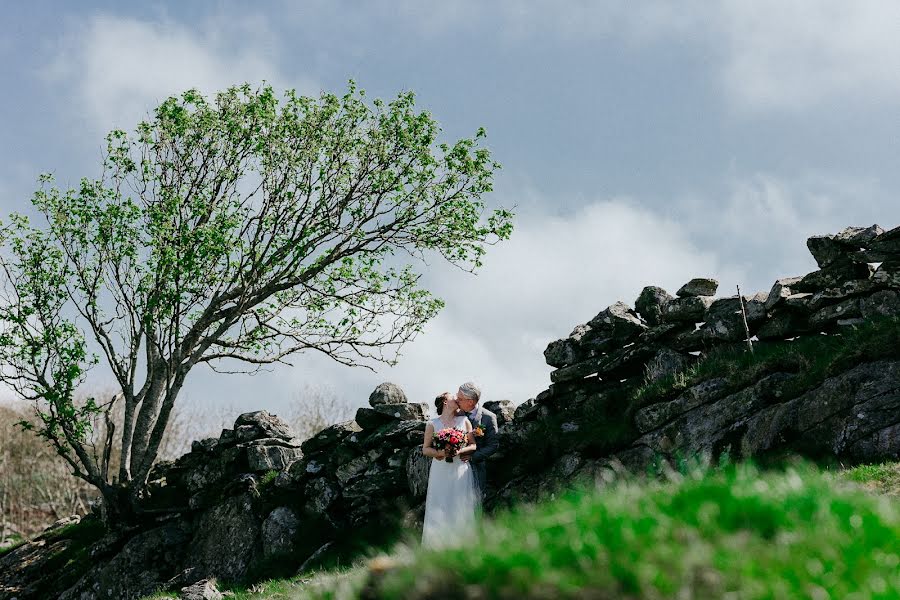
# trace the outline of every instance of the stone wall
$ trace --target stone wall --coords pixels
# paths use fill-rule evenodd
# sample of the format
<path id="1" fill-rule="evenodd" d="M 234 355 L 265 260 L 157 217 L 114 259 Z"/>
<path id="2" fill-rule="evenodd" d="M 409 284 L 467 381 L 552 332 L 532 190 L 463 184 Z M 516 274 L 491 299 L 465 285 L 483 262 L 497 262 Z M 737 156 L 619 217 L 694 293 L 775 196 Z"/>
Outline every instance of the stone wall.
<path id="1" fill-rule="evenodd" d="M 851 460 L 880 460 L 900 454 L 900 351 L 874 360 L 862 359 L 798 394 L 787 394 L 799 375 L 790 368 L 775 368 L 738 383 L 714 375 L 645 405 L 634 403 L 635 391 L 648 382 L 678 374 L 715 349 L 742 349 L 747 343 L 739 297 L 716 298 L 717 284 L 713 279 L 693 279 L 672 295 L 657 287 L 645 287 L 632 307 L 618 301 L 546 348 L 545 359 L 554 369 L 548 389 L 515 408 L 509 400 L 484 403 L 500 417 L 501 450 L 490 459 L 488 508 L 560 486 L 580 477 L 603 477 L 607 469 L 644 469 L 660 458 L 728 450 L 748 456 L 785 448 Z M 429 465 L 420 450 L 428 406 L 410 403 L 399 386 L 387 382 L 377 387 L 352 421 L 334 424 L 302 443 L 279 418 L 264 411 L 243 414 L 217 438 L 196 441 L 187 455 L 154 465 L 142 502 L 148 518 L 142 527 L 124 537 L 105 539 L 91 548 L 91 565 L 75 584 L 57 589 L 60 598 L 136 598 L 159 589 L 175 590 L 208 577 L 244 583 L 264 577 L 286 576 L 336 557 L 346 559 L 367 545 L 388 541 L 421 518 Z M 839 335 L 871 318 L 900 315 L 900 227 L 886 232 L 874 225 L 811 238 L 807 244 L 821 269 L 804 276 L 778 280 L 769 292 L 743 296 L 748 326 L 758 348 L 802 336 Z M 0 557 L 0 598 L 36 598 L 33 572 L 63 582 L 73 578 L 41 569 L 41 538 Z"/>
<path id="2" fill-rule="evenodd" d="M 554 368 L 549 388 L 516 408 L 515 427 L 505 432 L 503 448 L 511 456 L 527 452 L 537 436 L 554 438 L 550 461 L 534 476 L 521 469 L 510 469 L 500 495 L 514 497 L 520 489 L 539 488 L 553 480 L 595 475 L 611 465 L 635 470 L 646 469 L 660 459 L 702 453 L 713 456 L 726 450 L 735 455 L 750 456 L 785 450 L 828 456 L 845 461 L 882 460 L 900 455 L 900 361 L 900 353 L 835 374 L 799 397 L 786 397 L 799 376 L 789 364 L 741 386 L 716 376 L 645 406 L 629 401 L 640 387 L 662 377 L 684 372 L 691 364 L 719 350 L 746 349 L 747 329 L 756 349 L 809 336 L 840 335 L 872 319 L 900 316 L 900 227 L 887 231 L 876 225 L 848 228 L 836 234 L 810 237 L 807 244 L 820 269 L 806 275 L 776 280 L 770 291 L 742 296 L 714 297 L 718 286 L 714 279 L 693 279 L 672 295 L 658 287 L 644 287 L 633 307 L 619 301 L 577 327 L 567 337 L 550 343 L 544 352 L 547 363 Z M 606 440 L 588 439 L 591 427 L 603 437 L 598 417 L 612 434 Z M 592 411 L 594 422 L 586 424 Z"/>

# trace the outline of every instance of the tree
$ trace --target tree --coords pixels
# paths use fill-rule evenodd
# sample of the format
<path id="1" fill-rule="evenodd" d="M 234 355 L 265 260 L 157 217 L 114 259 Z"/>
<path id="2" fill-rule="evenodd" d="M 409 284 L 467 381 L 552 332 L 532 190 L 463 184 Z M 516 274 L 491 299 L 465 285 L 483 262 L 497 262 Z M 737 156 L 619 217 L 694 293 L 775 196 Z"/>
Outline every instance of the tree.
<path id="1" fill-rule="evenodd" d="M 17 213 L 0 228 L 5 294 L 0 300 L 0 380 L 34 403 L 36 420 L 20 422 L 47 440 L 81 478 L 100 488 L 109 525 L 127 524 L 138 517 L 141 489 L 155 460 L 175 402 L 189 372 L 199 363 L 230 372 L 254 370 L 312 349 L 348 366 L 396 363 L 399 352 L 444 305 L 423 286 L 415 266 L 436 255 L 471 273 L 481 266 L 486 247 L 511 236 L 513 213 L 502 208 L 487 212 L 481 196 L 490 191 L 497 164 L 483 145 L 484 129 L 451 145 L 436 142 L 440 128 L 429 113 L 415 110 L 413 93 L 401 93 L 392 101 L 371 100 L 351 82 L 343 97 L 324 92 L 316 100 L 287 90 L 280 99 L 271 87 L 233 86 L 209 100 L 194 89 L 163 101 L 132 135 L 118 129 L 109 133 L 99 179 L 82 179 L 77 189 L 60 190 L 51 175 L 42 175 L 32 203 L 46 222 L 39 228 Z M 89 369 L 101 362 L 109 367 L 120 391 L 110 400 L 74 401 Z M 111 423 L 101 450 L 88 444 L 91 419 L 117 402 L 124 402 L 124 423 L 119 433 Z M 112 445 L 121 445 L 118 474 L 108 473 Z"/>

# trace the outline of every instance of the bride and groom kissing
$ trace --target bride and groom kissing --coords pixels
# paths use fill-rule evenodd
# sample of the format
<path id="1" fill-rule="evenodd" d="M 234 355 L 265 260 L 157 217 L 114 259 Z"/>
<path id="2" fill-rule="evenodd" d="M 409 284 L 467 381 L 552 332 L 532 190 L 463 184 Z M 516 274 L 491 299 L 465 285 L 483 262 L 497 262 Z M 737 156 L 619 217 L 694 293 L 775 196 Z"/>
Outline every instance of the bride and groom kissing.
<path id="1" fill-rule="evenodd" d="M 432 458 L 426 496 L 422 543 L 425 547 L 443 547 L 460 544 L 475 533 L 476 519 L 487 485 L 486 459 L 497 451 L 499 444 L 497 416 L 480 405 L 481 390 L 474 382 L 461 384 L 456 394 L 444 393 L 434 399 L 438 417 L 427 423 L 421 452 L 426 456 Z"/>

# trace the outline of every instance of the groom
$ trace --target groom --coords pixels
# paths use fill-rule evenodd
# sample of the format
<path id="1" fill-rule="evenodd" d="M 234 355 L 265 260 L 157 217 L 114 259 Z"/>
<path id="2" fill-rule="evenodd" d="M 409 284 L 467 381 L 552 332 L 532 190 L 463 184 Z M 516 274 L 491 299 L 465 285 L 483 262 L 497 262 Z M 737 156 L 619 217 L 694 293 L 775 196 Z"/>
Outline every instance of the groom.
<path id="1" fill-rule="evenodd" d="M 484 498 L 487 487 L 486 467 L 485 460 L 499 449 L 499 441 L 497 419 L 495 414 L 479 405 L 481 390 L 474 382 L 468 382 L 461 385 L 457 393 L 457 400 L 460 408 L 472 424 L 475 429 L 476 451 L 460 455 L 461 460 L 470 462 L 481 497 Z"/>

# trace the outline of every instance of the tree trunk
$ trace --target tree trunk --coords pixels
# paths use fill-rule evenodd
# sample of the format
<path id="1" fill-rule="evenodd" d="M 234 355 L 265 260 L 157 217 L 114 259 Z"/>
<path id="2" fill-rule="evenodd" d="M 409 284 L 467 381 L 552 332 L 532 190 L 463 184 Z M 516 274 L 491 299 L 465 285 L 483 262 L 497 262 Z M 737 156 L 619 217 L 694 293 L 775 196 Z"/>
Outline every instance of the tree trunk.
<path id="1" fill-rule="evenodd" d="M 101 489 L 102 498 L 101 511 L 101 518 L 109 531 L 123 530 L 136 525 L 139 520 L 139 516 L 135 509 L 133 492 L 130 484 L 122 485 L 118 484 L 105 486 Z"/>

